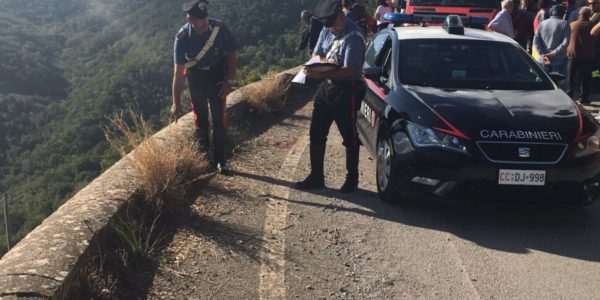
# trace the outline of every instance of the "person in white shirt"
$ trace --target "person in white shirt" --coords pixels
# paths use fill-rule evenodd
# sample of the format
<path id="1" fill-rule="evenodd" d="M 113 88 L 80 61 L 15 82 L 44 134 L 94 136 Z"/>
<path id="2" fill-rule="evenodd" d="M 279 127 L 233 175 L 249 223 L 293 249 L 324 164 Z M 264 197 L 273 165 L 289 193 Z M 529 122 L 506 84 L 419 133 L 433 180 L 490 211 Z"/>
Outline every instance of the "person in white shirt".
<path id="1" fill-rule="evenodd" d="M 567 48 L 569 44 L 571 31 L 568 22 L 564 18 L 566 7 L 562 5 L 553 5 L 550 10 L 551 17 L 543 21 L 539 24 L 538 29 L 534 37 L 534 43 L 540 56 L 538 62 L 543 65 L 547 72 L 552 73 L 556 72 L 566 76 L 567 72 Z M 567 86 L 562 86 L 565 90 Z"/>
<path id="2" fill-rule="evenodd" d="M 514 9 L 514 4 L 513 0 L 502 0 L 502 6 L 503 10 L 496 15 L 494 19 L 490 22 L 488 26 L 488 30 L 494 31 L 503 34 L 512 38 L 515 38 L 513 24 L 511 15 Z"/>
<path id="3" fill-rule="evenodd" d="M 377 31 L 386 26 L 389 22 L 389 21 L 384 20 L 384 17 L 386 13 L 392 13 L 394 12 L 393 8 L 389 5 L 387 0 L 378 0 L 378 5 L 375 13 L 374 18 L 377 22 Z"/>

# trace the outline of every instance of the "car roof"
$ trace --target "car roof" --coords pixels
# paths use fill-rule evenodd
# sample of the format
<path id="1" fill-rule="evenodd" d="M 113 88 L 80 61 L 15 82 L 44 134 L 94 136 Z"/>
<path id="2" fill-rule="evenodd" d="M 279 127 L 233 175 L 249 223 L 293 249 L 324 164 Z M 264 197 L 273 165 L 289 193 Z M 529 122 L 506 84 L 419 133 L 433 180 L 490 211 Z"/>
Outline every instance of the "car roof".
<path id="1" fill-rule="evenodd" d="M 475 40 L 497 42 L 504 42 L 519 45 L 516 41 L 509 37 L 499 33 L 477 29 L 468 28 L 464 27 L 464 34 L 450 34 L 441 26 L 431 26 L 427 27 L 413 26 L 399 26 L 393 27 L 397 34 L 399 40 L 420 39 L 445 39 L 468 40 Z"/>

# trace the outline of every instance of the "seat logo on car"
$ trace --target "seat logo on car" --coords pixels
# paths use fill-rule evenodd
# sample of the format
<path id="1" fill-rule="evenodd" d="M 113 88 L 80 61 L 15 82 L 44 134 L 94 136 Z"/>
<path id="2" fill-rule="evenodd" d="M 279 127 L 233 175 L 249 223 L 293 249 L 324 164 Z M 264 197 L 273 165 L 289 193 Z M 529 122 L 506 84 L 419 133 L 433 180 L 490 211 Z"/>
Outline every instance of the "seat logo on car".
<path id="1" fill-rule="evenodd" d="M 485 129 L 480 131 L 480 136 L 484 139 L 493 139 L 516 140 L 521 140 L 525 139 L 532 140 L 557 141 L 562 141 L 562 138 L 559 132 L 551 131 L 531 131 L 519 130 L 515 131 L 509 130 L 489 130 Z"/>
<path id="2" fill-rule="evenodd" d="M 530 158 L 530 148 L 526 147 L 519 147 L 518 150 L 518 154 L 520 158 Z"/>

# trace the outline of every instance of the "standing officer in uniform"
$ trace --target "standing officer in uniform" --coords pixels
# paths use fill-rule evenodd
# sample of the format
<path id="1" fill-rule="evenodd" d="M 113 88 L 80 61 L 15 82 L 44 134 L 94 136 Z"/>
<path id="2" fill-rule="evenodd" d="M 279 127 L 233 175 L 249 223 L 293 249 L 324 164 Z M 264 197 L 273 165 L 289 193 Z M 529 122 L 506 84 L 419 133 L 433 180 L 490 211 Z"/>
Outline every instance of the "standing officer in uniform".
<path id="1" fill-rule="evenodd" d="M 235 75 L 238 55 L 237 50 L 238 46 L 227 27 L 220 21 L 208 17 L 207 5 L 210 3 L 206 0 L 193 0 L 186 2 L 183 6 L 183 10 L 187 15 L 187 22 L 177 33 L 174 45 L 174 52 L 173 101 L 171 112 L 176 120 L 183 114 L 181 103 L 181 92 L 186 79 L 194 113 L 195 125 L 195 136 L 200 147 L 208 151 L 208 136 L 209 132 L 208 115 L 208 106 L 210 106 L 213 133 L 212 138 L 214 149 L 212 160 L 220 174 L 231 175 L 225 159 L 226 128 L 227 124 L 226 113 L 226 97 L 231 91 L 232 81 Z"/>
<path id="2" fill-rule="evenodd" d="M 310 150 L 311 172 L 305 180 L 296 183 L 296 188 L 303 190 L 320 188 L 324 187 L 323 163 L 328 132 L 334 120 L 343 138 L 343 144 L 346 148 L 346 159 L 347 177 L 339 192 L 346 193 L 356 191 L 358 184 L 359 142 L 355 124 L 357 110 L 366 90 L 362 75 L 365 51 L 365 43 L 362 31 L 359 26 L 344 15 L 340 0 L 321 0 L 317 5 L 315 17 L 324 24 L 325 28 L 321 32 L 314 54 L 320 56 L 322 61 L 336 63 L 340 68 L 331 71 L 317 72 L 306 67 L 304 71 L 309 79 L 324 80 L 316 92 L 310 130 Z"/>

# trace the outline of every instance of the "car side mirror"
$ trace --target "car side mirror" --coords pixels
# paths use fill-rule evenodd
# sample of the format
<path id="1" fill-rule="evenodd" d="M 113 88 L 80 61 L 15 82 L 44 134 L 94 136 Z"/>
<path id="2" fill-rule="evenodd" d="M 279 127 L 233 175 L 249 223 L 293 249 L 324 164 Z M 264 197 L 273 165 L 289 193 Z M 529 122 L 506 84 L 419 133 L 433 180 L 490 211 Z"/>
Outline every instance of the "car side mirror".
<path id="1" fill-rule="evenodd" d="M 553 82 L 558 85 L 562 85 L 566 79 L 565 76 L 559 73 L 550 73 L 549 75 Z"/>
<path id="2" fill-rule="evenodd" d="M 373 80 L 379 80 L 379 79 L 383 73 L 383 71 L 381 67 L 370 67 L 368 68 L 364 68 L 363 71 L 364 76 L 368 79 Z"/>

